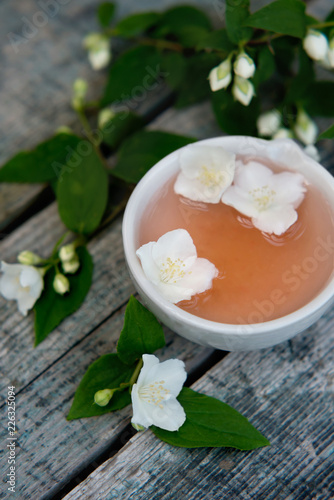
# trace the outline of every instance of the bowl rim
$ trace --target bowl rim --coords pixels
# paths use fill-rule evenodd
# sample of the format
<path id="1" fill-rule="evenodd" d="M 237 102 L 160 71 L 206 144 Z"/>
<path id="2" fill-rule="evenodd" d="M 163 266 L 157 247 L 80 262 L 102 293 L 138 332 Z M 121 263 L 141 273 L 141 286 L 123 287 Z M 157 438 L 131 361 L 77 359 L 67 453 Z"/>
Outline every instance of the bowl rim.
<path id="1" fill-rule="evenodd" d="M 277 333 L 277 330 L 294 325 L 314 315 L 333 300 L 334 294 L 334 274 L 330 277 L 328 282 L 315 298 L 300 308 L 286 315 L 272 320 L 255 323 L 233 324 L 217 322 L 196 316 L 178 307 L 159 295 L 155 287 L 145 276 L 138 258 L 135 253 L 136 249 L 134 239 L 136 223 L 140 217 L 140 202 L 143 194 L 148 192 L 152 193 L 151 184 L 159 174 L 160 179 L 172 177 L 178 168 L 171 169 L 170 163 L 175 163 L 180 150 L 188 146 L 184 146 L 168 155 L 154 165 L 139 182 L 132 193 L 127 204 L 124 215 L 122 227 L 123 244 L 127 264 L 132 278 L 144 294 L 167 315 L 197 330 L 201 329 L 220 335 L 233 334 L 247 336 L 251 336 L 255 329 L 257 335 L 264 333 Z M 306 155 L 292 139 L 286 139 L 268 140 L 245 136 L 222 136 L 194 142 L 193 145 L 220 145 L 228 148 L 229 143 L 237 144 L 237 141 L 246 140 L 251 143 L 263 146 L 267 149 L 273 144 L 290 148 L 292 153 L 300 156 L 313 172 L 316 170 L 322 185 L 326 185 L 326 189 L 331 188 L 334 196 L 334 177 L 321 165 Z M 167 168 L 170 168 L 168 175 L 162 176 L 162 173 L 166 174 Z M 147 201 L 145 207 L 151 198 L 146 196 Z"/>

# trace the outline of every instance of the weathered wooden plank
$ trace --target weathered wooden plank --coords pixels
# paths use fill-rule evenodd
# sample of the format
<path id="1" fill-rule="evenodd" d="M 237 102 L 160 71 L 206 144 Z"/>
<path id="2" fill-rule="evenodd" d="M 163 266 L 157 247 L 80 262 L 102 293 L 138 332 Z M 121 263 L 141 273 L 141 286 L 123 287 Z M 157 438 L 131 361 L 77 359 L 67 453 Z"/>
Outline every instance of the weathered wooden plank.
<path id="1" fill-rule="evenodd" d="M 103 464 L 82 483 L 66 496 L 66 500 L 95 499 L 98 490 L 99 500 L 124 499 L 172 499 L 181 497 L 188 500 L 233 498 L 244 499 L 292 500 L 308 498 L 325 500 L 333 498 L 333 466 L 334 459 L 332 447 L 333 428 L 331 419 L 334 392 L 333 369 L 334 311 L 331 311 L 306 332 L 274 348 L 246 353 L 230 353 L 192 386 L 196 390 L 223 400 L 242 412 L 272 443 L 271 447 L 249 452 L 241 452 L 229 449 L 206 449 L 190 450 L 163 444 L 148 431 L 136 434 L 118 454 Z"/>
<path id="2" fill-rule="evenodd" d="M 0 300 L 1 336 L 0 347 L 0 372 L 2 376 L 3 387 L 15 382 L 18 390 L 28 383 L 42 371 L 71 348 L 75 342 L 81 339 L 127 300 L 133 288 L 125 266 L 121 237 L 121 220 L 117 222 L 97 236 L 88 246 L 93 256 L 95 267 L 92 287 L 82 308 L 65 321 L 43 342 L 37 348 L 33 349 L 33 315 L 24 318 L 17 312 L 15 303 Z M 45 257 L 49 255 L 55 242 L 66 230 L 59 220 L 56 205 L 53 204 L 32 218 L 0 243 L 0 251 L 1 259 L 8 262 L 13 262 L 20 251 L 27 249 L 34 251 Z M 200 138 L 212 134 L 216 126 L 208 104 L 204 103 L 186 111 L 169 110 L 149 127 L 163 129 L 167 126 L 173 126 L 173 131 L 196 136 Z M 206 122 L 196 128 L 196 119 L 206 115 Z"/>
<path id="3" fill-rule="evenodd" d="M 85 467 L 106 450 L 110 449 L 110 456 L 113 441 L 124 433 L 124 429 L 129 423 L 131 407 L 99 417 L 69 421 L 64 420 L 70 408 L 75 390 L 90 363 L 103 354 L 114 351 L 123 323 L 125 306 L 100 327 L 80 342 L 61 359 L 50 367 L 47 371 L 39 376 L 16 399 L 17 414 L 18 460 L 19 466 L 17 490 L 20 499 L 49 498 Z M 166 330 L 167 346 L 156 354 L 162 359 L 177 357 L 185 360 L 189 373 L 209 357 L 213 350 L 193 344 Z M 2 477 L 6 476 L 7 462 L 3 461 Z"/>

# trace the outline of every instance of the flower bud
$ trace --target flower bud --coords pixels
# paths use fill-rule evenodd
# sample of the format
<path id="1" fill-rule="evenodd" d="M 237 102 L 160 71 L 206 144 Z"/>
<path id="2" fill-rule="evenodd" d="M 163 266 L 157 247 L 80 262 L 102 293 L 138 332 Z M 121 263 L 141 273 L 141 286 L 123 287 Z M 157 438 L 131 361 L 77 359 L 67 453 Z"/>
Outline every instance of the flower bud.
<path id="1" fill-rule="evenodd" d="M 329 64 L 330 68 L 334 68 L 334 31 L 331 35 L 329 42 L 329 46 L 327 54 Z"/>
<path id="2" fill-rule="evenodd" d="M 244 52 L 240 52 L 236 59 L 234 63 L 234 70 L 235 74 L 241 77 L 246 79 L 251 78 L 254 74 L 256 68 L 255 64 L 253 60 L 249 55 Z"/>
<path id="3" fill-rule="evenodd" d="M 70 261 L 71 260 L 76 257 L 75 246 L 72 242 L 71 244 L 64 245 L 60 250 L 59 252 L 59 256 L 62 262 Z"/>
<path id="4" fill-rule="evenodd" d="M 109 108 L 104 108 L 106 109 L 101 110 L 98 115 L 98 125 L 101 130 L 110 120 L 111 120 L 115 117 L 115 113 Z"/>
<path id="5" fill-rule="evenodd" d="M 318 162 L 320 161 L 320 155 L 318 149 L 312 144 L 308 145 L 304 148 L 304 151 L 309 157 Z"/>
<path id="6" fill-rule="evenodd" d="M 270 137 L 277 132 L 280 126 L 281 122 L 281 114 L 275 109 L 264 113 L 259 116 L 257 120 L 257 126 L 258 132 L 260 136 L 266 136 Z"/>
<path id="7" fill-rule="evenodd" d="M 69 134 L 69 135 L 73 134 L 73 130 L 69 127 L 64 125 L 57 128 L 55 132 L 57 134 Z"/>
<path id="8" fill-rule="evenodd" d="M 232 78 L 231 71 L 231 62 L 229 57 L 221 63 L 210 71 L 209 77 L 210 87 L 213 92 L 222 89 L 227 88 L 230 83 Z"/>
<path id="9" fill-rule="evenodd" d="M 98 33 L 92 33 L 86 37 L 83 42 L 84 46 L 88 51 L 88 58 L 94 70 L 98 70 L 103 68 L 107 66 L 111 59 L 110 41 L 108 37 L 102 34 Z"/>
<path id="10" fill-rule="evenodd" d="M 80 266 L 80 262 L 77 256 L 76 256 L 72 259 L 67 261 L 63 261 L 62 264 L 63 271 L 68 274 L 72 274 L 76 273 Z"/>
<path id="11" fill-rule="evenodd" d="M 327 53 L 328 47 L 328 42 L 326 36 L 321 32 L 316 30 L 310 29 L 307 34 L 303 41 L 303 47 L 306 52 L 311 59 L 318 61 L 325 59 Z"/>
<path id="12" fill-rule="evenodd" d="M 313 144 L 316 140 L 317 135 L 318 131 L 317 125 L 311 119 L 304 110 L 299 110 L 297 116 L 296 125 L 295 123 L 294 131 L 298 139 L 306 145 Z"/>
<path id="13" fill-rule="evenodd" d="M 293 138 L 293 132 L 289 129 L 282 127 L 277 130 L 277 131 L 272 137 L 272 139 L 278 139 Z"/>
<path id="14" fill-rule="evenodd" d="M 232 93 L 235 99 L 245 106 L 248 106 L 254 95 L 255 94 L 253 84 L 248 80 L 239 76 L 235 76 L 234 83 L 232 89 Z"/>
<path id="15" fill-rule="evenodd" d="M 105 390 L 100 390 L 96 392 L 94 396 L 94 403 L 102 407 L 107 405 L 111 399 L 114 393 L 114 390 L 108 389 L 103 389 Z"/>
<path id="16" fill-rule="evenodd" d="M 83 99 L 86 95 L 88 89 L 88 85 L 86 81 L 82 79 L 76 79 L 73 84 L 73 94 L 77 97 Z"/>
<path id="17" fill-rule="evenodd" d="M 69 292 L 70 288 L 70 284 L 68 279 L 63 274 L 57 273 L 55 276 L 53 283 L 53 287 L 56 293 L 63 295 L 68 292 Z"/>
<path id="18" fill-rule="evenodd" d="M 18 255 L 17 259 L 19 263 L 30 266 L 31 265 L 39 264 L 42 260 L 38 255 L 30 251 L 23 251 Z"/>

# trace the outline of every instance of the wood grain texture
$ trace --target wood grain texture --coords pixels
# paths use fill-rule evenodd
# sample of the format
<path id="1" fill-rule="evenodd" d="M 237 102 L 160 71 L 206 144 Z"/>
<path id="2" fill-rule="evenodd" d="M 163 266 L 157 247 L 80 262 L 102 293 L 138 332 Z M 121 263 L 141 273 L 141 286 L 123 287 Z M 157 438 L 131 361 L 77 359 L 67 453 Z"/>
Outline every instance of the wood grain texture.
<path id="1" fill-rule="evenodd" d="M 124 499 L 143 500 L 149 498 L 153 500 L 183 498 L 187 500 L 257 499 L 278 500 L 316 499 L 327 500 L 333 498 L 333 428 L 332 415 L 334 392 L 333 352 L 334 328 L 334 311 L 331 311 L 310 329 L 290 341 L 270 349 L 245 353 L 230 353 L 191 387 L 196 390 L 223 400 L 245 415 L 272 442 L 271 446 L 250 452 L 242 452 L 230 449 L 190 449 L 176 448 L 161 442 L 149 431 L 135 435 L 120 452 L 102 465 L 82 483 L 65 497 L 66 500 L 95 499 L 97 491 L 99 500 Z"/>
<path id="2" fill-rule="evenodd" d="M 123 324 L 125 306 L 100 327 L 93 331 L 66 353 L 66 357 L 60 359 L 34 380 L 17 398 L 17 410 L 18 460 L 19 466 L 17 490 L 20 499 L 48 498 L 62 487 L 86 466 L 91 463 L 102 453 L 109 449 L 109 457 L 113 454 L 112 445 L 116 438 L 122 438 L 124 445 L 130 434 L 125 430 L 131 415 L 131 407 L 99 417 L 69 421 L 65 420 L 73 400 L 74 392 L 90 363 L 96 360 L 100 355 L 115 351 L 118 338 Z M 167 346 L 156 353 L 162 359 L 177 357 L 185 360 L 188 373 L 197 368 L 213 351 L 188 342 L 166 329 Z M 7 465 L 5 461 L 1 476 L 5 477 Z"/>

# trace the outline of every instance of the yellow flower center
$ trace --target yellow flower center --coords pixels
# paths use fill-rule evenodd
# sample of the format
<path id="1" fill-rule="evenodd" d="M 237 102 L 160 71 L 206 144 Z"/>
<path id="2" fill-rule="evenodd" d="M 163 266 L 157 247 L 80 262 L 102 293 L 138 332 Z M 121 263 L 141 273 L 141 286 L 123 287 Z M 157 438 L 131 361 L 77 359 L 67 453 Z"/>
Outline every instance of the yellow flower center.
<path id="1" fill-rule="evenodd" d="M 223 178 L 223 176 L 222 172 L 220 172 L 212 168 L 208 168 L 207 166 L 203 165 L 197 178 L 201 183 L 208 187 L 214 187 L 218 185 L 222 182 Z"/>
<path id="2" fill-rule="evenodd" d="M 160 279 L 165 283 L 176 283 L 177 281 L 185 276 L 185 272 L 183 268 L 185 267 L 183 260 L 179 259 L 173 260 L 168 257 L 161 267 L 160 272 Z"/>
<path id="3" fill-rule="evenodd" d="M 153 404 L 162 408 L 161 402 L 167 399 L 170 391 L 164 387 L 165 380 L 161 380 L 139 388 L 138 392 L 141 399 L 148 403 Z"/>
<path id="4" fill-rule="evenodd" d="M 275 191 L 271 189 L 266 185 L 249 191 L 253 198 L 253 200 L 257 207 L 260 211 L 267 209 L 269 204 L 273 202 L 275 197 L 276 193 Z"/>

